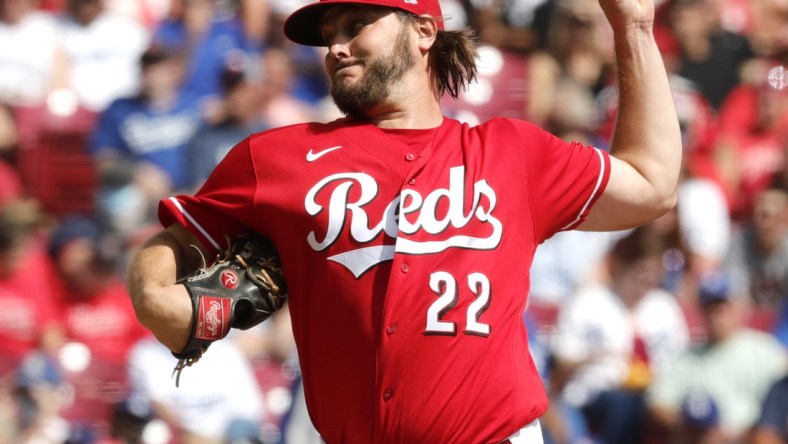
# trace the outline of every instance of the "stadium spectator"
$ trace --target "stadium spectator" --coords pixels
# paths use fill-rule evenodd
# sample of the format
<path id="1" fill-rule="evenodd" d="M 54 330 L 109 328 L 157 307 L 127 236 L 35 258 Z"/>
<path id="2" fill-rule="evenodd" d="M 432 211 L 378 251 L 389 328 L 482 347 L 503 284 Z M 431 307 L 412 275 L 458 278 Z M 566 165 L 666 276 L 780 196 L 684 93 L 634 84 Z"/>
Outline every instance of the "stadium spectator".
<path id="1" fill-rule="evenodd" d="M 240 60 L 239 63 L 228 63 L 222 74 L 222 85 L 223 97 L 221 109 L 222 118 L 216 122 L 209 122 L 201 126 L 188 144 L 188 158 L 191 177 L 195 186 L 200 186 L 219 162 L 233 146 L 251 134 L 270 127 L 263 118 L 260 109 L 262 105 L 261 80 L 259 76 L 249 72 L 247 67 Z"/>
<path id="2" fill-rule="evenodd" d="M 546 0 L 512 0 L 502 1 L 480 0 L 465 0 L 459 3 L 465 7 L 463 13 L 468 25 L 478 30 L 480 39 L 487 44 L 503 50 L 521 52 L 528 52 L 539 44 L 539 37 L 532 26 L 536 18 L 536 10 Z M 441 2 L 442 9 L 445 2 Z M 445 3 L 449 4 L 454 3 L 450 1 Z M 452 13 L 451 17 L 455 17 Z"/>
<path id="3" fill-rule="evenodd" d="M 64 285 L 60 311 L 67 340 L 76 341 L 86 345 L 93 357 L 120 367 L 124 365 L 129 351 L 133 344 L 150 333 L 137 322 L 122 276 L 119 272 L 122 253 L 119 241 L 102 232 L 96 222 L 85 217 L 75 216 L 62 218 L 51 235 L 49 250 Z"/>
<path id="4" fill-rule="evenodd" d="M 597 2 L 593 0 L 555 0 L 556 4 L 550 16 L 545 49 L 558 61 L 564 77 L 589 89 L 595 97 L 604 88 L 612 84 L 614 72 L 614 62 L 611 31 L 605 24 L 603 13 Z"/>
<path id="5" fill-rule="evenodd" d="M 262 95 L 261 114 L 263 120 L 272 126 L 280 126 L 311 121 L 324 116 L 319 116 L 317 108 L 308 102 L 300 98 L 294 93 L 295 83 L 297 76 L 294 70 L 291 54 L 279 48 L 272 47 L 264 50 L 261 60 L 262 74 L 260 81 L 260 86 Z M 337 110 L 335 115 L 340 116 Z"/>
<path id="6" fill-rule="evenodd" d="M 542 126 L 546 124 L 556 98 L 557 85 L 561 70 L 554 58 L 545 52 L 522 53 L 506 48 L 501 48 L 482 42 L 479 51 L 481 69 L 473 83 L 460 93 L 457 99 L 443 98 L 441 104 L 447 115 L 472 125 L 480 123 L 497 116 L 504 116 L 525 119 Z"/>
<path id="7" fill-rule="evenodd" d="M 742 82 L 733 90 L 720 111 L 720 122 L 721 134 L 716 148 L 720 175 L 724 181 L 734 214 L 740 221 L 749 218 L 754 196 L 775 179 L 784 186 L 788 183 L 785 179 L 787 158 L 785 150 L 788 146 L 788 57 L 788 3 L 782 0 L 760 0 L 756 2 L 749 2 L 752 22 L 749 37 L 753 41 L 759 57 L 749 62 L 742 71 Z"/>
<path id="8" fill-rule="evenodd" d="M 719 125 L 716 111 L 711 106 L 695 82 L 681 75 L 678 70 L 680 66 L 680 54 L 670 32 L 658 27 L 662 36 L 657 41 L 667 69 L 672 93 L 682 133 L 682 142 L 685 154 L 683 158 L 683 171 L 685 178 L 704 178 L 712 180 L 719 180 L 712 157 L 713 144 L 717 135 Z M 613 133 L 615 118 L 618 112 L 618 89 L 613 85 L 605 88 L 599 95 L 598 104 L 602 113 L 597 131 L 598 135 L 608 144 Z M 666 9 L 670 4 L 664 3 L 661 9 Z"/>
<path id="9" fill-rule="evenodd" d="M 753 306 L 749 321 L 762 330 L 771 331 L 782 306 L 788 302 L 788 227 L 786 223 L 788 215 L 788 196 L 784 190 L 774 188 L 762 192 L 755 198 L 755 206 L 750 221 L 734 237 L 727 263 L 733 291 L 742 296 Z"/>
<path id="10" fill-rule="evenodd" d="M 745 2 L 738 0 L 749 7 L 751 27 L 747 29 L 747 34 L 756 53 L 762 57 L 785 63 L 788 56 L 788 37 L 786 31 L 788 24 L 788 4 L 783 0 L 762 0 Z M 735 2 L 728 0 L 728 4 Z"/>
<path id="11" fill-rule="evenodd" d="M 714 400 L 719 410 L 719 426 L 726 440 L 742 440 L 758 417 L 761 402 L 768 389 L 786 371 L 786 357 L 782 345 L 770 334 L 749 329 L 743 325 L 747 302 L 736 298 L 730 289 L 725 273 L 716 272 L 701 278 L 698 290 L 707 337 L 703 342 L 695 345 L 671 361 L 663 373 L 656 377 L 646 393 L 647 403 L 651 417 L 665 435 L 666 443 L 681 427 L 681 408 L 686 396 L 702 391 Z"/>
<path id="12" fill-rule="evenodd" d="M 526 119 L 538 125 L 544 125 L 554 101 L 557 80 L 560 76 L 560 68 L 554 57 L 543 51 L 536 51 L 539 43 L 537 34 L 531 26 L 535 19 L 535 11 L 545 0 L 513 0 L 499 1 L 479 0 L 441 1 L 442 8 L 451 20 L 446 23 L 447 29 L 462 29 L 467 25 L 478 31 L 479 44 L 480 68 L 475 81 L 455 99 L 444 97 L 441 104 L 446 115 L 474 125 L 496 116 L 504 116 Z"/>
<path id="13" fill-rule="evenodd" d="M 151 337 L 138 342 L 130 353 L 128 373 L 131 386 L 129 402 L 146 406 L 152 417 L 165 421 L 174 442 L 188 444 L 220 444 L 226 442 L 250 442 L 259 437 L 261 423 L 265 417 L 263 395 L 255 378 L 248 360 L 231 340 L 214 342 L 198 363 L 174 378 L 173 371 L 177 361 L 168 349 Z"/>
<path id="14" fill-rule="evenodd" d="M 692 341 L 702 340 L 704 329 L 701 310 L 697 298 L 698 277 L 719 269 L 725 265 L 732 240 L 732 232 L 731 223 L 724 195 L 717 183 L 707 178 L 693 175 L 687 167 L 680 180 L 676 213 L 680 236 L 678 247 L 671 250 L 665 257 L 664 263 L 671 277 L 670 289 L 680 302 L 689 326 Z"/>
<path id="15" fill-rule="evenodd" d="M 263 49 L 280 48 L 288 54 L 293 76 L 291 80 L 292 88 L 290 92 L 294 97 L 311 104 L 317 108 L 317 113 L 320 114 L 323 107 L 335 109 L 333 102 L 328 95 L 328 84 L 325 74 L 323 61 L 325 54 L 323 48 L 312 47 L 296 44 L 285 38 L 281 31 L 285 18 L 298 7 L 306 5 L 308 2 L 304 0 L 269 0 L 270 9 L 268 33 L 265 38 L 266 44 Z M 334 117 L 324 119 L 329 121 Z"/>
<path id="16" fill-rule="evenodd" d="M 668 0 L 668 20 L 680 52 L 678 74 L 698 85 L 704 97 L 715 110 L 719 109 L 728 94 L 740 81 L 739 70 L 744 63 L 755 56 L 747 37 L 726 30 L 721 27 L 720 16 L 715 9 L 713 0 Z"/>
<path id="17" fill-rule="evenodd" d="M 80 444 L 86 442 L 78 439 L 80 431 L 60 414 L 68 402 L 68 394 L 67 383 L 62 370 L 55 359 L 40 352 L 31 352 L 24 360 L 16 371 L 12 382 L 14 406 L 17 412 L 10 430 L 10 442 L 25 444 L 46 443 L 69 443 Z"/>
<path id="18" fill-rule="evenodd" d="M 166 14 L 169 7 L 170 0 L 103 0 L 105 4 L 105 8 L 114 14 L 122 15 L 131 19 L 139 23 L 150 31 L 155 26 L 163 19 Z"/>
<path id="19" fill-rule="evenodd" d="M 58 18 L 58 41 L 62 47 L 65 60 L 67 87 L 74 92 L 80 105 L 93 112 L 100 112 L 107 108 L 115 99 L 135 95 L 139 88 L 140 71 L 138 61 L 140 56 L 148 46 L 150 37 L 148 31 L 139 23 L 127 17 L 106 11 L 103 0 L 68 0 L 66 11 Z"/>
<path id="20" fill-rule="evenodd" d="M 538 327 L 538 333 L 550 335 L 555 327 L 556 317 L 562 305 L 583 288 L 600 282 L 604 275 L 604 258 L 614 243 L 628 233 L 624 232 L 590 232 L 568 231 L 558 233 L 543 243 L 534 258 L 531 270 L 531 290 L 527 310 Z"/>
<path id="21" fill-rule="evenodd" d="M 37 350 L 44 350 L 48 353 L 54 353 L 62 341 L 62 331 L 55 305 L 57 298 L 57 277 L 52 263 L 46 252 L 44 236 L 41 225 L 44 217 L 35 201 L 20 200 L 5 204 L 0 210 L 0 357 L 0 381 L 5 381 L 28 354 Z"/>
<path id="22" fill-rule="evenodd" d="M 206 116 L 209 120 L 221 96 L 221 74 L 229 59 L 244 55 L 249 51 L 250 44 L 247 40 L 237 9 L 228 2 L 220 2 L 212 0 L 171 0 L 169 14 L 155 29 L 153 35 L 153 44 L 164 48 L 171 53 L 179 53 L 184 57 L 185 69 L 182 88 L 185 93 L 198 98 Z"/>
<path id="23" fill-rule="evenodd" d="M 546 22 L 543 47 L 530 59 L 536 62 L 535 68 L 530 68 L 535 78 L 527 92 L 536 94 L 529 105 L 530 111 L 526 118 L 555 132 L 565 138 L 577 136 L 602 149 L 608 149 L 610 142 L 609 137 L 601 137 L 598 128 L 605 116 L 605 93 L 612 84 L 615 68 L 610 30 L 605 23 L 603 13 L 597 2 L 592 0 L 554 0 L 539 8 Z M 544 60 L 542 56 L 552 59 L 557 68 Z"/>
<path id="24" fill-rule="evenodd" d="M 784 67 L 771 65 L 769 69 L 762 70 L 757 85 L 746 83 L 740 85 L 733 91 L 721 110 L 719 135 L 713 148 L 717 170 L 730 207 L 731 215 L 735 222 L 744 223 L 751 217 L 755 198 L 762 191 L 771 185 L 782 172 L 785 162 L 785 148 L 788 143 L 788 88 L 785 84 L 787 78 Z M 770 72 L 779 75 L 770 79 Z"/>
<path id="25" fill-rule="evenodd" d="M 116 100 L 101 115 L 90 141 L 90 151 L 95 156 L 101 179 L 99 194 L 99 210 L 113 231 L 129 232 L 146 225 L 155 213 L 155 202 L 175 190 L 187 189 L 193 185 L 187 164 L 187 145 L 202 123 L 197 98 L 179 91 L 183 78 L 183 57 L 162 47 L 152 46 L 140 58 L 142 73 L 142 87 L 138 96 Z"/>
<path id="26" fill-rule="evenodd" d="M 91 219 L 81 216 L 64 216 L 57 223 L 49 237 L 48 252 L 55 264 L 62 286 L 59 300 L 54 302 L 63 327 L 64 343 L 57 353 L 65 370 L 65 380 L 74 391 L 68 406 L 63 409 L 62 415 L 74 424 L 78 424 L 82 433 L 98 439 L 106 433 L 121 392 L 126 385 L 125 375 L 123 371 L 129 350 L 135 342 L 149 334 L 137 321 L 118 268 L 122 254 L 119 244 L 102 235 L 97 224 Z"/>
<path id="27" fill-rule="evenodd" d="M 0 103 L 15 105 L 34 105 L 44 102 L 47 95 L 56 83 L 59 53 L 58 46 L 57 27 L 54 19 L 50 14 L 36 9 L 37 0 L 1 0 L 0 5 L 0 77 Z"/>
<path id="28" fill-rule="evenodd" d="M 679 195 L 677 211 L 682 234 L 682 240 L 690 257 L 687 259 L 693 272 L 700 273 L 722 266 L 726 259 L 731 243 L 731 223 L 724 195 L 717 183 L 706 178 L 694 176 L 685 176 L 681 182 L 678 193 Z"/>
<path id="29" fill-rule="evenodd" d="M 659 375 L 671 361 L 688 346 L 689 337 L 682 311 L 674 297 L 658 287 L 661 278 L 663 246 L 646 225 L 636 229 L 615 244 L 609 254 L 608 263 L 610 279 L 608 283 L 581 290 L 560 308 L 552 349 L 555 360 L 553 389 L 561 392 L 566 402 L 582 411 L 592 435 L 608 444 L 632 444 L 644 442 L 645 412 L 643 393 L 655 375 Z"/>
<path id="30" fill-rule="evenodd" d="M 249 49 L 255 52 L 261 51 L 267 43 L 266 38 L 269 33 L 271 24 L 270 13 L 271 15 L 271 2 L 267 0 L 237 0 L 237 11 Z"/>

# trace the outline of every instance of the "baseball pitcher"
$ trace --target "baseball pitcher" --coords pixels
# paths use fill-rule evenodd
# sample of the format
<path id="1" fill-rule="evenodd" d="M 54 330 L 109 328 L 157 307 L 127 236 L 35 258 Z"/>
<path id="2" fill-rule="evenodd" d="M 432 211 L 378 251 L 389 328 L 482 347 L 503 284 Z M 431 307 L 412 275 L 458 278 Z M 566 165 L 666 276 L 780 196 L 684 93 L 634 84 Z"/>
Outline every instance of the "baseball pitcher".
<path id="1" fill-rule="evenodd" d="M 471 32 L 445 30 L 438 0 L 323 0 L 295 11 L 284 24 L 284 34 L 297 44 L 327 47 L 325 63 L 335 104 L 347 117 L 328 123 L 307 123 L 259 132 L 239 142 L 194 195 L 178 195 L 161 201 L 159 217 L 164 228 L 137 251 L 129 269 L 129 287 L 139 320 L 179 357 L 183 367 L 192 364 L 232 327 L 245 328 L 263 321 L 287 299 L 302 370 L 307 407 L 314 425 L 326 443 L 541 443 L 539 419 L 547 408 L 547 397 L 530 356 L 522 316 L 529 292 L 529 268 L 537 245 L 560 230 L 617 230 L 647 223 L 673 207 L 681 153 L 679 127 L 664 67 L 652 34 L 653 0 L 599 0 L 614 33 L 620 93 L 620 112 L 610 153 L 559 138 L 526 121 L 497 117 L 473 127 L 443 116 L 440 105 L 442 94 L 454 96 L 476 77 L 476 50 Z"/>

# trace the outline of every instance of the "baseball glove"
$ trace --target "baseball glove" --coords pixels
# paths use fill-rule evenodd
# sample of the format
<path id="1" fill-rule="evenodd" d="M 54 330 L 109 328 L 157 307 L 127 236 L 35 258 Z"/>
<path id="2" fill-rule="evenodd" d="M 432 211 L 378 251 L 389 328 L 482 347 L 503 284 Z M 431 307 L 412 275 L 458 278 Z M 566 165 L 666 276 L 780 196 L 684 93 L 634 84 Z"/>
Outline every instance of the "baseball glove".
<path id="1" fill-rule="evenodd" d="M 223 255 L 219 257 L 214 265 L 198 269 L 178 282 L 186 287 L 192 301 L 192 328 L 186 345 L 181 351 L 171 353 L 179 360 L 174 370 L 177 387 L 182 369 L 197 362 L 212 343 L 225 337 L 231 328 L 246 330 L 264 321 L 273 313 L 281 308 L 287 298 L 287 288 L 276 249 L 272 241 L 257 234 L 240 236 L 233 241 Z"/>

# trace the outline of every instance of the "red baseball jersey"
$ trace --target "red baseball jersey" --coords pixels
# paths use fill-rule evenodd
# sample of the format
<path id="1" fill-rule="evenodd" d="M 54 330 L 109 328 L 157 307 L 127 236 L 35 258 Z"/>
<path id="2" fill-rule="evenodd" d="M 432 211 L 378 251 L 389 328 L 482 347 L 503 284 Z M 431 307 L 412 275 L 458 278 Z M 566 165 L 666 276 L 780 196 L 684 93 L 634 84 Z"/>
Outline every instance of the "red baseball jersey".
<path id="1" fill-rule="evenodd" d="M 195 196 L 179 196 L 161 201 L 161 224 L 182 223 L 208 246 L 224 248 L 224 238 L 252 229 L 275 240 L 290 289 L 289 301 L 308 407 L 313 422 L 327 443 L 498 443 L 538 417 L 547 409 L 546 395 L 528 349 L 528 341 L 522 317 L 529 288 L 529 267 L 537 245 L 558 231 L 578 225 L 607 184 L 610 163 L 606 153 L 593 148 L 565 142 L 524 121 L 497 118 L 474 128 L 446 118 L 440 127 L 430 130 L 383 130 L 370 124 L 343 119 L 327 124 L 302 124 L 257 133 L 235 146 Z"/>

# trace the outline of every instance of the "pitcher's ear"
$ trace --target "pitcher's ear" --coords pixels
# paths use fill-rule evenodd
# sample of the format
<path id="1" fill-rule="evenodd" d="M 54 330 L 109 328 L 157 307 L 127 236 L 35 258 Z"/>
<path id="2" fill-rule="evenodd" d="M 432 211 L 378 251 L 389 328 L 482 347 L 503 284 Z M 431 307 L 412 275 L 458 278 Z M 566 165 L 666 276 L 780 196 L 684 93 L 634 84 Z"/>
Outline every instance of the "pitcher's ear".
<path id="1" fill-rule="evenodd" d="M 414 26 L 418 32 L 419 38 L 419 48 L 426 52 L 434 43 L 439 29 L 437 21 L 434 17 L 427 15 L 421 15 L 416 18 Z"/>

